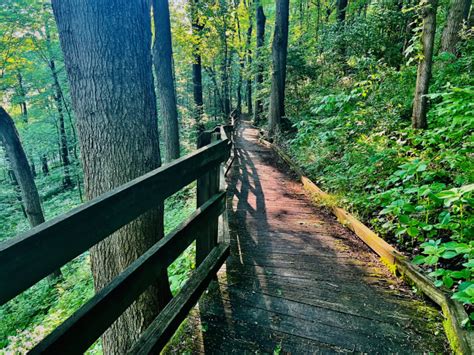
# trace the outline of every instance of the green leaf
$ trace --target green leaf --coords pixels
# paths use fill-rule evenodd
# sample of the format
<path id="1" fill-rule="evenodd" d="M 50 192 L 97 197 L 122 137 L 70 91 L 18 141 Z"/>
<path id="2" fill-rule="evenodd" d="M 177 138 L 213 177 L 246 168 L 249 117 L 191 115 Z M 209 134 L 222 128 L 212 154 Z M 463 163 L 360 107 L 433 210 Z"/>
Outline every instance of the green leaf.
<path id="1" fill-rule="evenodd" d="M 442 268 L 440 268 L 430 273 L 429 276 L 433 277 L 437 277 L 442 276 L 446 273 L 446 270 Z"/>
<path id="2" fill-rule="evenodd" d="M 434 265 L 438 262 L 439 258 L 438 256 L 434 255 L 430 255 L 426 257 L 425 258 L 425 264 L 430 265 Z"/>
<path id="3" fill-rule="evenodd" d="M 423 163 L 419 165 L 416 171 L 418 172 L 422 172 L 426 170 L 427 166 L 427 165 Z"/>
<path id="4" fill-rule="evenodd" d="M 413 258 L 413 263 L 419 265 L 419 264 L 423 264 L 425 261 L 425 259 L 426 257 L 422 255 L 418 255 Z"/>
<path id="5" fill-rule="evenodd" d="M 436 280 L 434 283 L 435 286 L 437 287 L 441 287 L 443 285 L 443 281 L 441 280 Z"/>
<path id="6" fill-rule="evenodd" d="M 453 286 L 454 282 L 454 281 L 450 276 L 446 275 L 444 275 L 442 281 L 443 279 L 443 283 L 447 288 L 451 288 Z"/>
<path id="7" fill-rule="evenodd" d="M 441 225 L 445 225 L 449 224 L 450 220 L 450 213 L 445 213 L 440 222 Z M 441 218 L 441 215 L 440 216 Z"/>
<path id="8" fill-rule="evenodd" d="M 399 218 L 400 223 L 405 224 L 409 224 L 410 220 L 410 217 L 406 215 L 400 215 Z"/>
<path id="9" fill-rule="evenodd" d="M 445 259 L 450 259 L 455 257 L 460 254 L 457 253 L 457 252 L 450 250 L 445 251 L 441 256 L 441 257 Z"/>
<path id="10" fill-rule="evenodd" d="M 409 227 L 407 230 L 407 234 L 412 237 L 415 237 L 419 235 L 419 230 L 415 227 Z"/>
<path id="11" fill-rule="evenodd" d="M 456 271 L 451 271 L 450 274 L 451 277 L 457 279 L 466 279 L 470 277 L 471 273 L 472 272 L 468 269 L 462 269 L 464 270 Z"/>

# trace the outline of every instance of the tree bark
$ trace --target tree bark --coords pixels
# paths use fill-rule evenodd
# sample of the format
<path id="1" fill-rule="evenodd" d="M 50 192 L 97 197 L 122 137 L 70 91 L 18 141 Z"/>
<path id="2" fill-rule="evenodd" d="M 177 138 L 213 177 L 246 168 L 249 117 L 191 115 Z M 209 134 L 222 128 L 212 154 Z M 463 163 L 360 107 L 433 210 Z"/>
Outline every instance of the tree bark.
<path id="1" fill-rule="evenodd" d="M 178 118 L 173 75 L 172 46 L 169 9 L 168 0 L 153 0 L 153 11 L 155 32 L 154 49 L 154 65 L 157 82 L 157 90 L 163 126 L 163 135 L 165 142 L 165 161 L 169 162 L 180 157 Z"/>
<path id="2" fill-rule="evenodd" d="M 21 193 L 21 201 L 23 209 L 31 227 L 37 226 L 45 221 L 37 188 L 29 165 L 28 160 L 23 148 L 16 128 L 12 119 L 4 109 L 0 106 L 0 140 L 4 147 L 13 172 L 16 183 L 19 185 Z M 47 277 L 50 281 L 54 282 L 61 274 L 59 269 Z"/>
<path id="3" fill-rule="evenodd" d="M 467 20 L 472 0 L 452 0 L 450 6 L 446 23 L 442 34 L 441 45 L 441 51 L 444 52 L 456 53 L 456 47 L 460 39 L 459 35 L 459 31 L 461 30 L 463 21 Z"/>
<path id="4" fill-rule="evenodd" d="M 156 100 L 152 75 L 150 3 L 146 0 L 131 1 L 127 0 L 53 0 L 53 9 L 59 32 L 59 36 L 70 86 L 84 173 L 84 186 L 87 199 L 91 199 L 146 173 L 161 165 L 157 124 Z M 162 203 L 157 202 L 156 208 L 135 220 L 92 248 L 90 252 L 93 276 L 96 290 L 102 289 L 119 273 L 160 239 L 163 234 L 163 216 Z M 171 297 L 165 269 L 157 279 L 157 283 L 144 292 L 137 300 L 102 336 L 104 354 L 121 354 L 127 351 Z"/>
<path id="5" fill-rule="evenodd" d="M 422 10 L 423 23 L 422 36 L 422 52 L 423 58 L 419 61 L 417 75 L 416 85 L 413 105 L 412 122 L 412 127 L 418 129 L 424 129 L 428 127 L 427 122 L 428 101 L 426 95 L 428 94 L 432 68 L 432 61 L 434 40 L 436 29 L 436 22 L 437 0 L 429 0 Z"/>
<path id="6" fill-rule="evenodd" d="M 192 31 L 193 35 L 198 38 L 197 44 L 193 44 L 193 60 L 192 69 L 193 91 L 194 105 L 195 107 L 194 112 L 194 116 L 196 123 L 197 131 L 200 132 L 204 130 L 204 127 L 202 123 L 203 109 L 203 100 L 202 77 L 202 63 L 200 51 L 200 38 L 203 27 L 199 18 L 198 9 L 198 0 L 190 0 L 191 11 Z"/>
<path id="7" fill-rule="evenodd" d="M 260 91 L 262 86 L 263 80 L 263 71 L 264 69 L 262 61 L 263 54 L 262 49 L 264 45 L 265 39 L 265 28 L 266 18 L 263 10 L 263 6 L 259 3 L 256 10 L 256 52 L 256 62 L 257 62 L 255 82 L 256 83 L 255 92 L 255 100 L 254 115 L 253 119 L 255 124 L 258 124 L 261 118 L 263 111 L 263 103 L 260 95 Z"/>
<path id="8" fill-rule="evenodd" d="M 269 121 L 269 136 L 272 137 L 280 130 L 281 117 L 285 116 L 285 104 L 284 106 L 285 96 L 286 66 L 287 58 L 288 35 L 289 15 L 289 0 L 276 0 L 275 30 L 272 45 L 272 61 L 273 65 L 272 70 L 272 76 Z"/>

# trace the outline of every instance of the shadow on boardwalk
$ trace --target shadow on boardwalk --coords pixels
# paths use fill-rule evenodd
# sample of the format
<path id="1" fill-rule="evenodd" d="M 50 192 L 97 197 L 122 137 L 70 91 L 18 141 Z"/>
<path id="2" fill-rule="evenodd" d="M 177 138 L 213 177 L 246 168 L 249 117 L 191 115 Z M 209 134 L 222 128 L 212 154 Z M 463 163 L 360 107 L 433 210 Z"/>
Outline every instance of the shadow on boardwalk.
<path id="1" fill-rule="evenodd" d="M 182 339 L 174 339 L 170 352 L 189 350 L 193 352 L 220 353 L 271 353 L 275 352 L 291 353 L 340 352 L 399 353 L 446 352 L 446 344 L 438 311 L 415 297 L 407 288 L 389 274 L 373 253 L 356 237 L 337 223 L 330 214 L 313 206 L 301 187 L 286 171 L 270 150 L 257 143 L 258 132 L 244 121 L 239 128 L 236 143 L 236 158 L 229 181 L 228 198 L 230 212 L 229 221 L 232 252 L 230 257 L 218 274 L 218 282 L 214 282 L 189 317 L 185 332 L 177 335 Z"/>

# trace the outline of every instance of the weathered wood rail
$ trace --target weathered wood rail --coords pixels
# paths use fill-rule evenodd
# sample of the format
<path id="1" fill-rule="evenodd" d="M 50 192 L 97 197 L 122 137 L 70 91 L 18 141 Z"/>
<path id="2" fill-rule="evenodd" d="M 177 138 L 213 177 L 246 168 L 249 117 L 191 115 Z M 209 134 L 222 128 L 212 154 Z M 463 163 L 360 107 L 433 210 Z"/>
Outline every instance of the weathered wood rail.
<path id="1" fill-rule="evenodd" d="M 229 254 L 229 245 L 218 242 L 218 219 L 226 211 L 225 192 L 220 190 L 220 181 L 231 155 L 232 139 L 232 125 L 202 133 L 198 142 L 198 150 L 100 196 L 65 214 L 43 224 L 17 237 L 0 244 L 0 304 L 7 302 L 74 258 L 80 255 L 122 227 L 149 210 L 155 208 L 167 198 L 197 179 L 197 210 L 173 231 L 154 245 L 34 348 L 31 353 L 81 353 L 88 349 L 104 332 L 138 297 L 144 290 L 162 276 L 167 267 L 196 239 L 196 270 L 182 289 L 166 306 L 130 351 L 135 354 L 161 350 L 198 299 Z"/>

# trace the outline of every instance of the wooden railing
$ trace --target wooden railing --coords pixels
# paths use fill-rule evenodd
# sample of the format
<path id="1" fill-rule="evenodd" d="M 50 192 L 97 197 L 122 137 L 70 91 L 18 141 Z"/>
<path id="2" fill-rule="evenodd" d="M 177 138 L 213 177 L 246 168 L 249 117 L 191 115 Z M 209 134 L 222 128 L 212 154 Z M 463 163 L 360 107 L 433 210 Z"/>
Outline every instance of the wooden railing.
<path id="1" fill-rule="evenodd" d="M 229 162 L 232 143 L 232 125 L 203 133 L 198 142 L 198 150 L 190 154 L 100 196 L 65 214 L 43 224 L 17 237 L 0 244 L 0 304 L 3 304 L 107 237 L 114 232 L 157 205 L 193 181 L 197 180 L 197 210 L 173 231 L 154 245 L 34 348 L 31 353 L 80 353 L 88 349 L 104 332 L 163 272 L 192 242 L 196 239 L 196 262 L 197 268 L 178 294 L 168 303 L 130 351 L 139 354 L 159 351 L 167 342 L 191 309 L 225 260 L 229 253 L 229 245 L 218 241 L 218 230 L 225 230 L 226 226 L 218 228 L 218 221 L 226 207 L 225 192 L 220 187 L 225 168 L 224 164 Z"/>

